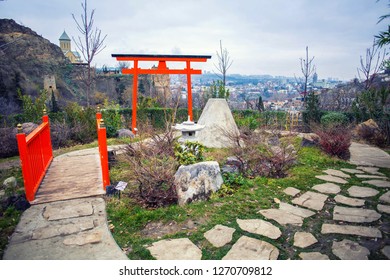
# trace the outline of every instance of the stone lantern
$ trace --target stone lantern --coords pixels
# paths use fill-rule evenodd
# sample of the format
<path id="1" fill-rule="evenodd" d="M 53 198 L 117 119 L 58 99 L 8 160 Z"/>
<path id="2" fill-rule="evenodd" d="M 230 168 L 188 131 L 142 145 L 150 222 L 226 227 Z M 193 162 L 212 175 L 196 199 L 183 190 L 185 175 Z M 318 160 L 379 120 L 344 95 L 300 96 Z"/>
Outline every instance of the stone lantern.
<path id="1" fill-rule="evenodd" d="M 182 135 L 180 139 L 178 140 L 181 142 L 190 141 L 194 141 L 196 138 L 196 132 L 201 130 L 206 126 L 197 124 L 190 120 L 190 117 L 188 117 L 188 120 L 180 124 L 176 124 L 176 125 L 172 127 L 177 130 L 181 131 Z"/>

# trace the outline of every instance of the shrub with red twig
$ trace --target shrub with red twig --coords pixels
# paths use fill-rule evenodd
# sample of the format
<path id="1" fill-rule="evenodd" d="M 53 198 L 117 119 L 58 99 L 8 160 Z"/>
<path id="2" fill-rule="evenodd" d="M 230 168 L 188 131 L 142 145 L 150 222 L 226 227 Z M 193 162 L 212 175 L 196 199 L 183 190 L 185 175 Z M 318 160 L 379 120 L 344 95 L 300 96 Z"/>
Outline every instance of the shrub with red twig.
<path id="1" fill-rule="evenodd" d="M 319 143 L 322 150 L 326 153 L 332 156 L 336 156 L 342 159 L 348 159 L 350 156 L 349 148 L 351 144 L 351 133 L 349 128 L 345 126 L 337 125 L 331 126 L 322 126 L 315 128 L 315 133 L 321 138 Z"/>

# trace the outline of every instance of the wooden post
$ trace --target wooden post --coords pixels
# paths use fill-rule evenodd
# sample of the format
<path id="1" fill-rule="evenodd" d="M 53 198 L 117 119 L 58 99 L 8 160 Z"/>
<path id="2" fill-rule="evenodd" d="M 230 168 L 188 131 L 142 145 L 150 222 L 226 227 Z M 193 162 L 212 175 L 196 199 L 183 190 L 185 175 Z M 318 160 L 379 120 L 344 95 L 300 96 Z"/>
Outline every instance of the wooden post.
<path id="1" fill-rule="evenodd" d="M 110 185 L 109 173 L 108 160 L 107 139 L 106 136 L 106 129 L 103 118 L 102 120 L 101 118 L 100 121 L 98 131 L 98 138 L 99 152 L 101 164 L 103 185 L 104 190 L 106 190 L 106 186 Z"/>
<path id="2" fill-rule="evenodd" d="M 187 78 L 187 82 L 188 104 L 188 114 L 191 122 L 192 121 L 193 121 L 192 101 L 192 89 L 191 82 L 190 65 L 190 61 L 186 61 Z"/>
<path id="3" fill-rule="evenodd" d="M 17 128 L 18 132 L 16 136 L 17 140 L 20 159 L 24 183 L 24 186 L 27 200 L 30 201 L 34 200 L 33 181 L 31 171 L 29 166 L 28 153 L 27 147 L 26 136 L 22 131 L 22 125 L 18 124 Z"/>
<path id="4" fill-rule="evenodd" d="M 137 102 L 138 82 L 138 60 L 134 60 L 134 65 L 133 84 L 132 104 L 132 131 L 135 136 L 137 132 Z"/>

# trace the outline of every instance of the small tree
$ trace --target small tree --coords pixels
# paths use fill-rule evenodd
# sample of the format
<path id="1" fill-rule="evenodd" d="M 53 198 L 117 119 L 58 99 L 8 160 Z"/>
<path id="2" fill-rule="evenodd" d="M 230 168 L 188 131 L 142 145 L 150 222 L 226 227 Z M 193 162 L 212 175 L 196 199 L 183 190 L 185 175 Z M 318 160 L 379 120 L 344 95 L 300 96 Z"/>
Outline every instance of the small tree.
<path id="1" fill-rule="evenodd" d="M 226 75 L 228 70 L 231 66 L 233 62 L 230 57 L 229 53 L 227 49 L 222 47 L 222 42 L 220 39 L 220 48 L 219 53 L 217 50 L 218 65 L 214 65 L 217 69 L 218 73 L 216 73 L 221 80 L 224 87 L 226 86 Z"/>
<path id="2" fill-rule="evenodd" d="M 87 65 L 85 81 L 86 85 L 86 96 L 87 106 L 91 105 L 90 104 L 90 94 L 93 83 L 92 74 L 92 69 L 91 65 L 93 60 L 95 56 L 105 48 L 103 44 L 105 39 L 107 35 L 101 36 L 101 30 L 97 28 L 94 28 L 94 16 L 95 12 L 94 8 L 91 12 L 88 11 L 87 6 L 87 0 L 84 0 L 84 3 L 81 3 L 82 8 L 81 21 L 77 20 L 74 14 L 71 14 L 76 24 L 78 29 L 82 36 L 79 36 L 77 41 L 73 38 L 77 47 L 82 54 Z"/>
<path id="3" fill-rule="evenodd" d="M 309 123 L 319 123 L 321 115 L 319 108 L 319 101 L 318 96 L 313 92 L 315 91 L 311 91 L 307 97 L 306 110 L 306 120 L 309 125 L 311 124 Z"/>
<path id="4" fill-rule="evenodd" d="M 60 109 L 56 100 L 55 95 L 53 90 L 52 89 L 51 98 L 51 110 L 54 114 L 55 113 L 60 111 Z"/>
<path id="5" fill-rule="evenodd" d="M 304 81 L 303 90 L 302 95 L 303 93 L 304 104 L 306 104 L 306 100 L 308 95 L 308 89 L 307 91 L 308 86 L 308 82 L 311 76 L 315 73 L 316 69 L 315 65 L 313 63 L 314 59 L 314 55 L 313 57 L 309 59 L 309 50 L 307 45 L 306 48 L 306 53 L 305 58 L 300 58 L 301 72 L 302 72 Z"/>
<path id="6" fill-rule="evenodd" d="M 230 95 L 229 89 L 226 89 L 222 81 L 218 80 L 217 82 L 213 81 L 212 85 L 210 87 L 210 96 L 213 98 L 223 98 L 228 99 Z"/>

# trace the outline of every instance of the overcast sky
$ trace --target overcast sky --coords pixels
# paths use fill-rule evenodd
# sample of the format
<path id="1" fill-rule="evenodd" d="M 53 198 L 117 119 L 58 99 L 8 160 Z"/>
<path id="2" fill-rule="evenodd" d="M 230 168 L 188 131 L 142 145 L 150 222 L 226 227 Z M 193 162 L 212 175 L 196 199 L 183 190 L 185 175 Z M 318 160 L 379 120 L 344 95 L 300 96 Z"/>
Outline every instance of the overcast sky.
<path id="1" fill-rule="evenodd" d="M 306 0 L 145 0 L 114 0 L 106 1 L 88 0 L 89 9 L 95 8 L 95 24 L 107 37 L 105 41 L 106 48 L 96 57 L 95 62 L 97 66 L 107 65 L 114 66 L 118 63 L 111 57 L 112 53 L 195 54 L 213 55 L 213 60 L 197 66 L 204 70 L 213 71 L 220 39 L 228 50 L 233 61 L 228 73 L 281 75 L 288 76 L 301 76 L 299 58 L 305 56 L 305 47 L 309 46 L 310 56 L 314 56 L 319 78 L 336 77 L 345 80 L 353 79 L 356 75 L 360 57 L 371 44 L 378 31 L 386 30 L 388 22 L 377 23 L 379 16 L 389 13 L 387 0 Z M 72 14 L 80 17 L 82 0 L 0 0 L 0 18 L 10 18 L 32 29 L 55 44 L 59 44 L 58 39 L 65 29 L 70 38 L 79 36 Z M 72 48 L 77 48 L 73 43 Z"/>

